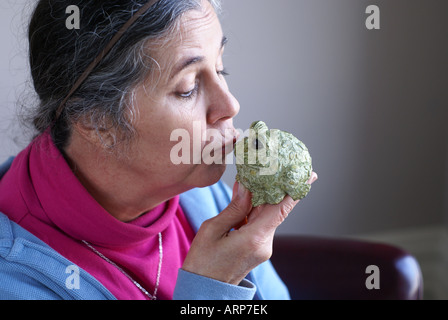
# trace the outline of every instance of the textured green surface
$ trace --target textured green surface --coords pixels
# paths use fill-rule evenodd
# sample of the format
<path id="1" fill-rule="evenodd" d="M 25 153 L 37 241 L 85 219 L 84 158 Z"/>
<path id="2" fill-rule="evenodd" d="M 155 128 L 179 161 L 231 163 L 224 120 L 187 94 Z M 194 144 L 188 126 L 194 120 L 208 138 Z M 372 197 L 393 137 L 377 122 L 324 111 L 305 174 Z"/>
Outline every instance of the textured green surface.
<path id="1" fill-rule="evenodd" d="M 257 121 L 252 124 L 249 132 L 249 136 L 238 142 L 235 146 L 235 150 L 237 173 L 236 180 L 241 183 L 253 193 L 252 202 L 254 207 L 267 203 L 270 204 L 277 204 L 281 202 L 288 193 L 295 201 L 304 198 L 310 190 L 311 185 L 306 183 L 310 178 L 312 173 L 312 162 L 311 157 L 307 148 L 304 144 L 290 133 L 275 129 L 269 130 L 265 123 L 261 121 Z"/>

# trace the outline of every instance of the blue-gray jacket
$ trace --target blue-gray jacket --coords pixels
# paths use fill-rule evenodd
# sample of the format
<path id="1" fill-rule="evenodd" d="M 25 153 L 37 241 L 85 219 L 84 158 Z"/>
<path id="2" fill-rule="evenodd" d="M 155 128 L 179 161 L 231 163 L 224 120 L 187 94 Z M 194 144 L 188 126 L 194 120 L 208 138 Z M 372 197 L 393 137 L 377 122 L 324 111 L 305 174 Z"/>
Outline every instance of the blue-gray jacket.
<path id="1" fill-rule="evenodd" d="M 6 215 L 0 213 L 0 299 L 78 299 L 93 300 L 116 299 L 101 283 L 81 268 L 73 268 L 74 264 L 65 258 L 39 239 L 20 226 L 8 219 Z M 250 272 L 246 279 L 238 286 L 228 284 L 180 270 L 173 299 L 200 299 L 209 300 L 228 299 L 233 300 L 256 299 L 289 299 L 288 290 L 276 273 L 270 261 L 262 264 Z M 202 222 L 218 214 L 227 206 L 231 199 L 231 191 L 224 183 L 220 182 L 212 186 L 204 188 L 197 188 L 180 195 L 180 203 L 184 212 L 194 231 L 197 232 Z M 67 283 L 75 269 L 79 271 L 79 286 L 73 286 Z M 13 157 L 0 166 L 0 179 L 10 167 Z"/>

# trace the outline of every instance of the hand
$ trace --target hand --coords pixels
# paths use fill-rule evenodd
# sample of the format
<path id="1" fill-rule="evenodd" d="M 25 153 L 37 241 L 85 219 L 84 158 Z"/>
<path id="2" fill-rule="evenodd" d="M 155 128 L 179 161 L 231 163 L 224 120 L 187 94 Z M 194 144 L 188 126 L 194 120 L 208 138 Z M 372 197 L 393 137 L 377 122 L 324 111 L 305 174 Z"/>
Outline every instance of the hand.
<path id="1" fill-rule="evenodd" d="M 272 245 L 275 232 L 278 227 L 287 217 L 299 201 L 294 201 L 290 196 L 286 196 L 284 200 L 278 205 L 264 205 L 253 208 L 251 202 L 251 193 L 242 185 L 235 182 L 233 189 L 233 196 L 229 206 L 217 216 L 204 222 L 193 241 L 182 268 L 186 271 L 228 283 L 238 285 L 252 269 L 270 258 L 272 254 Z M 235 226 L 239 225 L 247 216 L 247 223 L 236 230 L 230 230 Z M 317 174 L 313 173 L 308 183 L 312 183 L 317 180 Z"/>

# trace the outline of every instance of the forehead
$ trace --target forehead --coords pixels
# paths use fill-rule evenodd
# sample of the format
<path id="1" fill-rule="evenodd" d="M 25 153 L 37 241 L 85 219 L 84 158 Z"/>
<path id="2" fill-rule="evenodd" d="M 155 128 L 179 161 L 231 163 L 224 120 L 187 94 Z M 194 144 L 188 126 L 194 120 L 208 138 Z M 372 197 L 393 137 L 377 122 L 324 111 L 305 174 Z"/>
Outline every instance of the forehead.
<path id="1" fill-rule="evenodd" d="M 163 43 L 163 45 L 152 51 L 152 56 L 159 64 L 163 71 L 170 72 L 177 62 L 186 56 L 192 55 L 198 55 L 206 57 L 210 54 L 216 54 L 221 45 L 221 41 L 223 36 L 220 22 L 213 8 L 208 1 L 203 1 L 200 8 L 188 11 L 180 19 L 175 32 L 169 35 L 169 39 Z"/>
<path id="2" fill-rule="evenodd" d="M 212 37 L 214 36 L 219 38 L 221 30 L 221 27 L 217 16 L 209 1 L 203 1 L 201 7 L 197 10 L 191 10 L 185 13 L 180 20 L 180 29 L 179 31 L 181 38 L 180 44 L 185 46 L 197 44 L 204 36 Z"/>

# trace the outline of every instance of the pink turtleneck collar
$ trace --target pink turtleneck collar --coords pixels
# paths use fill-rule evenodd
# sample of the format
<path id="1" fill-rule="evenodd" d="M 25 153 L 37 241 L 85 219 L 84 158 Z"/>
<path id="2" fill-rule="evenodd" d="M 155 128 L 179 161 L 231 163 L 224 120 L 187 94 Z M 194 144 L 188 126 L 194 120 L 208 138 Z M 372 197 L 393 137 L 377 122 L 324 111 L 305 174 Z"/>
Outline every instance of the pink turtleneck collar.
<path id="1" fill-rule="evenodd" d="M 171 199 L 133 221 L 129 223 L 124 223 L 114 218 L 96 202 L 74 175 L 63 156 L 56 147 L 47 131 L 36 139 L 16 157 L 10 169 L 0 182 L 0 211 L 6 214 L 11 219 L 32 233 L 68 259 L 94 276 L 119 299 L 146 299 L 145 295 L 115 267 L 101 258 L 80 241 L 85 239 L 100 252 L 121 267 L 149 292 L 153 294 L 159 260 L 159 244 L 158 233 L 162 232 L 163 256 L 160 282 L 157 299 L 171 299 L 174 289 L 178 270 L 181 266 L 189 249 L 194 234 L 181 209 L 178 196 Z"/>

